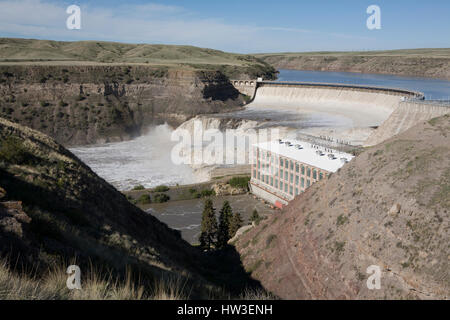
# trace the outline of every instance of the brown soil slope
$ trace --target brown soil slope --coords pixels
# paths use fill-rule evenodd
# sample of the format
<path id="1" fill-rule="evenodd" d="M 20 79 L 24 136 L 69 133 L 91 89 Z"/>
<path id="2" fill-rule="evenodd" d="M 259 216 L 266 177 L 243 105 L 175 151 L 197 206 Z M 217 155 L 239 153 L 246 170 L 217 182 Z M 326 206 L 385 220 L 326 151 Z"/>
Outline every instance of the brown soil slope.
<path id="1" fill-rule="evenodd" d="M 450 238 L 449 220 L 450 202 L 450 116 L 444 116 L 421 124 L 400 135 L 367 150 L 325 181 L 319 182 L 297 198 L 283 211 L 241 237 L 236 245 L 247 269 L 252 272 L 252 276 L 261 281 L 265 288 L 286 299 L 357 299 L 450 298 L 450 252 L 449 248 Z M 366 268 L 376 264 L 382 269 L 381 290 L 368 290 Z"/>

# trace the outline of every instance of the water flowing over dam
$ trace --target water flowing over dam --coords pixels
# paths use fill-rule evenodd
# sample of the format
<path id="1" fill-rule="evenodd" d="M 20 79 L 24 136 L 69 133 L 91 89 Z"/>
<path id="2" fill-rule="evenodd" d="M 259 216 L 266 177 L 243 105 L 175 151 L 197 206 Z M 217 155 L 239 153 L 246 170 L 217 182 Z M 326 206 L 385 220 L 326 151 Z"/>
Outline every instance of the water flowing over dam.
<path id="1" fill-rule="evenodd" d="M 349 124 L 354 127 L 373 127 L 378 126 L 389 117 L 389 116 L 396 108 L 402 97 L 406 98 L 415 97 L 418 93 L 399 90 L 377 89 L 366 87 L 335 85 L 292 84 L 271 82 L 272 83 L 263 83 L 258 87 L 253 102 L 247 107 L 251 108 L 287 110 L 308 113 L 319 113 L 342 116 L 352 122 Z"/>
<path id="2" fill-rule="evenodd" d="M 318 118 L 329 119 L 329 126 L 325 120 L 321 129 L 311 128 L 302 131 L 315 135 L 335 135 L 339 138 L 366 146 L 374 145 L 406 130 L 421 121 L 446 114 L 450 112 L 450 106 L 448 102 L 424 102 L 424 95 L 420 92 L 403 89 L 387 88 L 372 86 L 317 83 L 259 81 L 255 84 L 251 103 L 247 107 L 247 112 L 251 111 L 255 113 L 268 111 L 286 113 L 294 113 L 314 116 Z M 241 81 L 236 88 L 245 87 L 242 93 L 248 94 L 250 87 L 244 85 L 251 82 L 245 81 L 243 87 Z M 329 131 L 322 128 L 327 126 Z"/>

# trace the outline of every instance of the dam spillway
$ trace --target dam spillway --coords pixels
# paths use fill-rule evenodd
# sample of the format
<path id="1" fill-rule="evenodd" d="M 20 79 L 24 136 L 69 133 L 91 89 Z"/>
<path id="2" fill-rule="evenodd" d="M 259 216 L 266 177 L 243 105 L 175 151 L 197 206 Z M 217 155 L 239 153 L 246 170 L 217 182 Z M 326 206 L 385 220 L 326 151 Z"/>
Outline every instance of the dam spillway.
<path id="1" fill-rule="evenodd" d="M 395 135 L 405 131 L 421 121 L 446 114 L 450 112 L 450 106 L 447 102 L 438 106 L 424 102 L 424 95 L 420 92 L 410 90 L 372 86 L 320 83 L 257 81 L 254 86 L 252 99 L 246 108 L 254 112 L 270 110 L 280 112 L 319 115 L 331 119 L 336 119 L 335 124 L 339 129 L 341 137 L 354 134 L 358 130 L 359 137 L 347 140 L 360 140 L 364 146 L 375 145 Z M 252 86 L 245 85 L 248 81 L 242 82 L 235 88 L 239 90 L 245 88 L 242 93 L 247 94 L 251 92 Z M 317 131 L 308 132 L 321 134 L 326 131 Z M 335 129 L 328 132 L 336 132 Z"/>
<path id="2" fill-rule="evenodd" d="M 376 127 L 382 124 L 396 108 L 401 99 L 405 99 L 420 96 L 420 93 L 403 90 L 331 84 L 278 83 L 276 82 L 266 82 L 258 85 L 254 99 L 247 107 L 252 108 L 285 110 L 309 113 L 320 113 L 341 116 L 351 121 L 351 126 L 356 127 Z"/>

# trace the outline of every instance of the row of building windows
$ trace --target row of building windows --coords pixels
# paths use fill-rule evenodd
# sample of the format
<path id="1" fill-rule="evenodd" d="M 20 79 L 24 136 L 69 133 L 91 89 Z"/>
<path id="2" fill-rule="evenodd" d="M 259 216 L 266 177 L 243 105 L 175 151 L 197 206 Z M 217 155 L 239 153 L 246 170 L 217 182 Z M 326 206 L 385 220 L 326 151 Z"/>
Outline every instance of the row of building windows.
<path id="1" fill-rule="evenodd" d="M 296 196 L 303 190 L 311 186 L 312 181 L 303 177 L 295 176 L 295 185 L 294 183 L 294 179 L 292 175 L 290 180 L 280 180 L 276 177 L 271 176 L 262 174 L 256 170 L 253 170 L 253 178 L 282 191 L 289 194 L 294 195 L 294 187 Z"/>
<path id="2" fill-rule="evenodd" d="M 324 173 L 301 164 L 297 163 L 295 163 L 295 173 L 302 173 L 300 174 L 308 177 L 312 177 L 315 180 L 322 180 L 324 176 Z M 283 172 L 285 177 L 287 177 L 289 169 L 289 167 L 285 172 L 282 166 L 279 168 L 275 166 L 270 164 L 266 164 L 261 162 L 257 162 L 257 166 L 258 170 L 264 171 L 269 173 L 270 174 L 277 176 L 278 176 L 279 173 L 282 178 L 283 176 Z M 294 172 L 293 167 L 293 165 L 290 171 Z"/>
<path id="3" fill-rule="evenodd" d="M 322 180 L 328 174 L 326 173 L 293 160 L 272 155 L 268 152 L 262 152 L 254 151 L 255 158 L 253 163 L 252 176 L 253 178 L 274 188 L 292 196 L 300 194 L 303 191 L 316 181 Z"/>

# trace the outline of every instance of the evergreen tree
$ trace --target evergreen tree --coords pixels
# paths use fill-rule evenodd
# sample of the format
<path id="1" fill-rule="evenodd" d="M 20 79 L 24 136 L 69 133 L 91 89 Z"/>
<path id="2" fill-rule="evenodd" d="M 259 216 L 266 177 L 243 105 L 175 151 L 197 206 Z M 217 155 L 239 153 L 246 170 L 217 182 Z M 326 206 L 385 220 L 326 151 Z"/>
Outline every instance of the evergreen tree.
<path id="1" fill-rule="evenodd" d="M 261 220 L 261 217 L 260 217 L 258 212 L 255 208 L 254 210 L 251 217 L 251 220 L 253 223 L 254 221 L 257 226 Z"/>
<path id="2" fill-rule="evenodd" d="M 233 214 L 230 223 L 229 230 L 229 234 L 230 238 L 234 237 L 234 236 L 238 230 L 242 227 L 242 219 L 239 213 L 237 212 Z"/>
<path id="3" fill-rule="evenodd" d="M 203 249 L 210 250 L 212 246 L 214 246 L 217 235 L 217 223 L 215 214 L 215 210 L 211 199 L 205 200 L 203 214 L 202 212 L 201 232 L 199 240 L 200 240 L 200 244 Z"/>
<path id="4" fill-rule="evenodd" d="M 232 209 L 228 201 L 225 201 L 222 208 L 220 212 L 219 221 L 219 226 L 217 238 L 217 247 L 219 248 L 223 248 L 227 245 L 229 238 L 230 240 L 229 231 L 230 225 L 233 214 Z"/>

